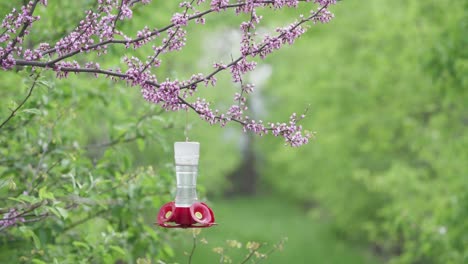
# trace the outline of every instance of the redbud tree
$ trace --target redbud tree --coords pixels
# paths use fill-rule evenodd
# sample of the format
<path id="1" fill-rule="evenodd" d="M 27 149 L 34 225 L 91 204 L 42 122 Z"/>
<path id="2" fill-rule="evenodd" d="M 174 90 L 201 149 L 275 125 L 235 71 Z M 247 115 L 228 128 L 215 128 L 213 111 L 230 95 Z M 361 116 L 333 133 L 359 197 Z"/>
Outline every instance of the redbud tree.
<path id="1" fill-rule="evenodd" d="M 33 47 L 27 45 L 31 30 L 41 18 L 34 11 L 40 7 L 47 8 L 47 0 L 33 0 L 18 9 L 13 9 L 2 21 L 0 35 L 0 65 L 3 70 L 10 71 L 24 66 L 33 71 L 53 71 L 58 79 L 67 78 L 70 73 L 79 74 L 91 74 L 97 78 L 105 77 L 117 82 L 123 82 L 132 87 L 138 87 L 144 99 L 168 111 L 193 111 L 202 119 L 209 123 L 224 126 L 229 122 L 239 123 L 245 131 L 250 131 L 258 135 L 271 134 L 284 138 L 287 145 L 296 147 L 307 143 L 311 135 L 297 123 L 305 116 L 292 114 L 288 122 L 271 122 L 265 123 L 261 120 L 253 120 L 247 114 L 247 97 L 254 89 L 254 84 L 244 82 L 244 75 L 256 69 L 258 59 L 262 60 L 286 45 L 291 45 L 308 30 L 307 24 L 328 23 L 334 16 L 327 8 L 337 0 L 214 0 L 210 1 L 200 0 L 185 1 L 180 3 L 180 10 L 172 15 L 166 26 L 158 28 L 145 27 L 135 32 L 124 32 L 120 26 L 133 17 L 133 9 L 138 5 L 158 5 L 148 0 L 98 0 L 94 9 L 83 11 L 83 17 L 72 31 L 61 36 L 57 42 L 45 41 Z M 186 80 L 173 79 L 156 73 L 158 68 L 165 63 L 165 55 L 179 52 L 185 47 L 188 35 L 187 28 L 188 23 L 194 23 L 202 27 L 209 16 L 221 16 L 230 12 L 248 18 L 237 26 L 241 34 L 239 56 L 228 61 L 214 61 L 211 72 L 193 74 Z M 214 109 L 209 101 L 196 95 L 202 88 L 216 85 L 218 75 L 224 72 L 230 74 L 233 82 L 239 85 L 240 90 L 233 95 L 233 104 L 224 112 Z M 310 13 L 298 17 L 295 22 L 278 28 L 273 32 L 261 35 L 258 31 L 264 17 L 258 14 L 260 9 L 270 9 L 279 12 L 287 8 L 295 8 L 301 5 L 310 6 Z M 106 69 L 100 66 L 99 61 L 105 61 L 110 52 L 110 46 L 120 46 L 129 51 L 121 59 L 125 64 Z M 136 51 L 147 46 L 151 47 L 151 52 L 139 57 Z"/>
<path id="2" fill-rule="evenodd" d="M 154 166 L 133 165 L 124 149 L 116 146 L 132 141 L 153 138 L 174 126 L 169 121 L 155 117 L 166 111 L 193 112 L 209 124 L 223 126 L 233 121 L 246 131 L 260 135 L 271 134 L 285 139 L 287 145 L 299 146 L 308 142 L 310 135 L 297 123 L 305 116 L 293 114 L 287 122 L 264 123 L 249 117 L 248 98 L 256 86 L 246 81 L 246 75 L 268 56 L 283 47 L 294 43 L 312 24 L 328 22 L 333 16 L 327 8 L 336 1 L 248 0 L 180 1 L 175 13 L 164 15 L 167 21 L 149 18 L 143 24 L 138 16 L 142 11 L 165 10 L 163 1 L 135 0 L 60 1 L 48 4 L 46 0 L 24 0 L 21 8 L 7 10 L 16 3 L 2 3 L 1 13 L 6 14 L 0 26 L 0 79 L 5 87 L 12 87 L 21 99 L 8 104 L 4 98 L 2 106 L 8 116 L 0 118 L 0 237 L 0 262 L 67 263 L 121 263 L 122 258 L 133 264 L 137 258 L 170 259 L 174 256 L 169 238 L 163 230 L 148 227 L 162 203 L 172 198 L 173 172 L 162 157 Z M 170 67 L 172 58 L 182 56 L 188 39 L 203 31 L 217 16 L 223 18 L 231 15 L 237 16 L 235 27 L 240 33 L 239 50 L 227 61 L 210 61 L 205 73 L 186 74 L 187 78 L 176 78 L 164 70 Z M 97 143 L 93 140 L 87 140 L 89 129 L 82 131 L 76 128 L 84 120 L 73 120 L 78 107 L 91 116 L 102 110 L 112 111 L 109 134 Z M 209 87 L 216 86 L 218 78 L 219 84 L 230 78 L 238 91 L 233 91 L 231 104 L 221 110 L 216 110 L 217 100 L 200 95 L 210 95 Z M 299 17 L 291 24 L 282 26 L 265 34 L 266 17 L 299 7 L 310 12 Z M 134 90 L 122 99 L 127 90 L 125 86 L 138 88 L 144 100 L 150 102 L 139 109 L 134 105 L 122 111 L 131 110 L 133 115 L 119 115 L 120 105 L 117 98 L 134 102 Z M 117 92 L 93 97 L 94 90 L 104 83 Z M 64 88 L 77 78 L 85 79 L 92 87 Z M 17 82 L 26 75 L 23 79 L 28 88 L 25 98 L 18 91 Z M 83 10 L 60 10 L 68 3 L 84 6 Z M 60 90 L 47 80 L 54 78 L 70 80 L 56 81 L 63 84 Z M 67 24 L 56 28 L 54 22 Z M 99 123 L 99 130 L 105 130 L 104 126 Z"/>

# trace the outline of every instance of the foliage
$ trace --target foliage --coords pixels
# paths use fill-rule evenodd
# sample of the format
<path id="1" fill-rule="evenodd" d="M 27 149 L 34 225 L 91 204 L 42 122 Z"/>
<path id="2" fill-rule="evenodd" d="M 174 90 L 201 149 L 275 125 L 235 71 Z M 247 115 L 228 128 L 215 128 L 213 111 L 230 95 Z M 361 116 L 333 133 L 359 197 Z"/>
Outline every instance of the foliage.
<path id="1" fill-rule="evenodd" d="M 61 84 L 68 89 L 57 89 L 49 76 L 41 76 L 35 81 L 23 74 L 10 74 L 2 84 L 2 90 L 11 92 L 11 104 L 13 108 L 21 98 L 17 91 L 31 88 L 31 82 L 36 82 L 36 86 L 30 99 L 2 129 L 0 136 L 2 158 L 0 162 L 0 190 L 3 218 L 14 218 L 11 224 L 2 223 L 1 251 L 0 258 L 2 263 L 14 259 L 27 263 L 113 263 L 119 259 L 131 261 L 140 256 L 171 257 L 173 253 L 164 241 L 160 232 L 150 227 L 156 210 L 163 202 L 171 198 L 172 171 L 163 157 L 154 167 L 146 166 L 134 169 L 139 162 L 128 154 L 144 148 L 147 142 L 156 142 L 170 123 L 160 117 L 159 112 L 151 107 L 132 104 L 132 98 L 121 94 L 126 92 L 123 87 L 118 86 L 107 88 L 105 82 L 97 83 L 92 87 L 87 87 L 86 82 L 73 79 Z M 152 149 L 154 155 L 166 155 L 163 150 Z M 2 109 L 2 116 L 7 116 L 9 109 Z M 99 127 L 91 131 L 85 127 Z M 18 214 L 7 213 L 12 210 Z M 16 87 L 13 91 L 7 87 Z"/>
<path id="2" fill-rule="evenodd" d="M 139 257 L 161 258 L 170 259 L 174 254 L 163 233 L 151 227 L 157 208 L 164 202 L 172 198 L 171 191 L 173 173 L 168 164 L 165 131 L 174 125 L 170 117 L 161 118 L 161 111 L 152 106 L 135 103 L 141 97 L 124 87 L 101 80 L 90 80 L 73 77 L 57 83 L 53 74 L 32 69 L 32 71 L 2 72 L 1 94 L 7 103 L 0 109 L 2 124 L 0 131 L 0 195 L 2 199 L 0 206 L 2 215 L 0 245 L 0 263 L 115 263 L 121 261 L 132 263 Z M 45 38 L 57 39 L 78 21 L 65 19 L 76 17 L 81 8 L 89 7 L 89 3 L 60 1 L 45 11 L 43 23 L 57 26 L 55 31 L 32 31 L 30 42 L 36 43 Z M 150 149 L 151 156 L 144 152 Z M 61 9 L 68 12 L 56 12 Z"/>
<path id="3" fill-rule="evenodd" d="M 324 210 L 324 217 L 333 218 L 339 233 L 349 239 L 372 242 L 376 252 L 396 263 L 464 263 L 468 261 L 467 205 L 468 183 L 466 162 L 468 158 L 467 108 L 468 96 L 468 55 L 465 47 L 468 42 L 466 8 L 464 1 L 450 1 L 450 16 L 446 16 L 447 1 L 377 1 L 364 5 L 351 1 L 344 1 L 336 12 L 336 20 L 324 30 L 318 29 L 298 42 L 295 50 L 288 50 L 271 59 L 271 63 L 277 66 L 271 82 L 280 86 L 285 79 L 291 80 L 287 89 L 269 90 L 271 104 L 288 94 L 291 104 L 280 110 L 291 110 L 290 106 L 311 104 L 310 116 L 301 124 L 318 130 L 317 139 L 312 145 L 296 150 L 286 149 L 277 143 L 259 144 L 266 160 L 263 172 L 269 185 L 285 194 L 306 202 L 317 202 Z M 291 77 L 293 73 L 312 66 L 308 75 Z M 294 64 L 281 66 L 278 61 L 295 60 Z M 320 45 L 310 45 L 312 39 L 320 38 Z M 300 91 L 305 87 L 309 88 L 306 98 Z M 280 114 L 272 108 L 272 115 Z M 299 58 L 310 58 L 302 63 Z M 318 62 L 310 66 L 310 60 Z M 296 162 L 303 159 L 307 162 Z"/>

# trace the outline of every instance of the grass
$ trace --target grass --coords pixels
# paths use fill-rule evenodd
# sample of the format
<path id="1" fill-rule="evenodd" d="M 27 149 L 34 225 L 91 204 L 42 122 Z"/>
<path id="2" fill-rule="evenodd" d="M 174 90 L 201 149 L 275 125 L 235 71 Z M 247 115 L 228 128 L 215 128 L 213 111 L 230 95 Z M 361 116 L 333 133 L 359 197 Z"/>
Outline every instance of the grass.
<path id="1" fill-rule="evenodd" d="M 356 247 L 338 239 L 331 230 L 330 224 L 311 219 L 297 206 L 282 200 L 278 197 L 256 197 L 254 198 L 242 198 L 214 202 L 210 203 L 215 213 L 216 221 L 219 225 L 208 229 L 203 229 L 198 237 L 198 241 L 203 238 L 209 243 L 205 244 L 197 241 L 197 247 L 193 256 L 192 263 L 219 263 L 220 255 L 214 252 L 213 248 L 222 247 L 232 259 L 234 263 L 241 263 L 248 253 L 245 246 L 248 241 L 263 243 L 260 252 L 267 252 L 287 236 L 287 240 L 282 251 L 276 250 L 261 263 L 318 263 L 322 264 L 341 263 L 351 264 L 356 263 L 377 263 L 376 259 L 371 257 L 364 249 Z M 184 252 L 184 254 L 177 254 L 176 263 L 188 263 L 188 254 L 192 247 L 192 230 L 176 230 L 171 232 L 181 233 L 174 245 L 175 252 Z M 227 246 L 226 240 L 236 240 L 242 243 L 242 249 Z"/>

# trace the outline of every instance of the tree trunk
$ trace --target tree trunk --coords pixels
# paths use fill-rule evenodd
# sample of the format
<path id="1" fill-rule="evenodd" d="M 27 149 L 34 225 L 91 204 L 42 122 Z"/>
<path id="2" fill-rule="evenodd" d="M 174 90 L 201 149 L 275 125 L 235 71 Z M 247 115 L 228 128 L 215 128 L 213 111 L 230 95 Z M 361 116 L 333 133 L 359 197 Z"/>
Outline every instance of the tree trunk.
<path id="1" fill-rule="evenodd" d="M 246 134 L 246 142 L 245 146 L 242 150 L 242 161 L 238 167 L 232 172 L 228 175 L 228 179 L 230 182 L 229 188 L 225 192 L 226 197 L 238 196 L 251 196 L 256 194 L 259 176 L 256 166 L 256 158 L 255 151 L 253 145 L 253 137 L 251 133 Z"/>

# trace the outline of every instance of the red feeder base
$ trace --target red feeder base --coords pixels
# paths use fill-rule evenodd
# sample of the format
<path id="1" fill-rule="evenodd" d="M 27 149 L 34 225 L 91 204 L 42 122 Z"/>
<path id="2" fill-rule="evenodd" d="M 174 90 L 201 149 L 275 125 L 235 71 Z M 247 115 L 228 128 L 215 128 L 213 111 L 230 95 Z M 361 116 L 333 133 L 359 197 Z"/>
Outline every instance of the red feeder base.
<path id="1" fill-rule="evenodd" d="M 168 228 L 201 228 L 210 227 L 214 225 L 215 218 L 212 210 L 204 203 L 198 202 L 194 203 L 189 207 L 176 207 L 174 202 L 169 202 L 162 206 L 158 214 L 157 219 L 157 225 Z"/>

